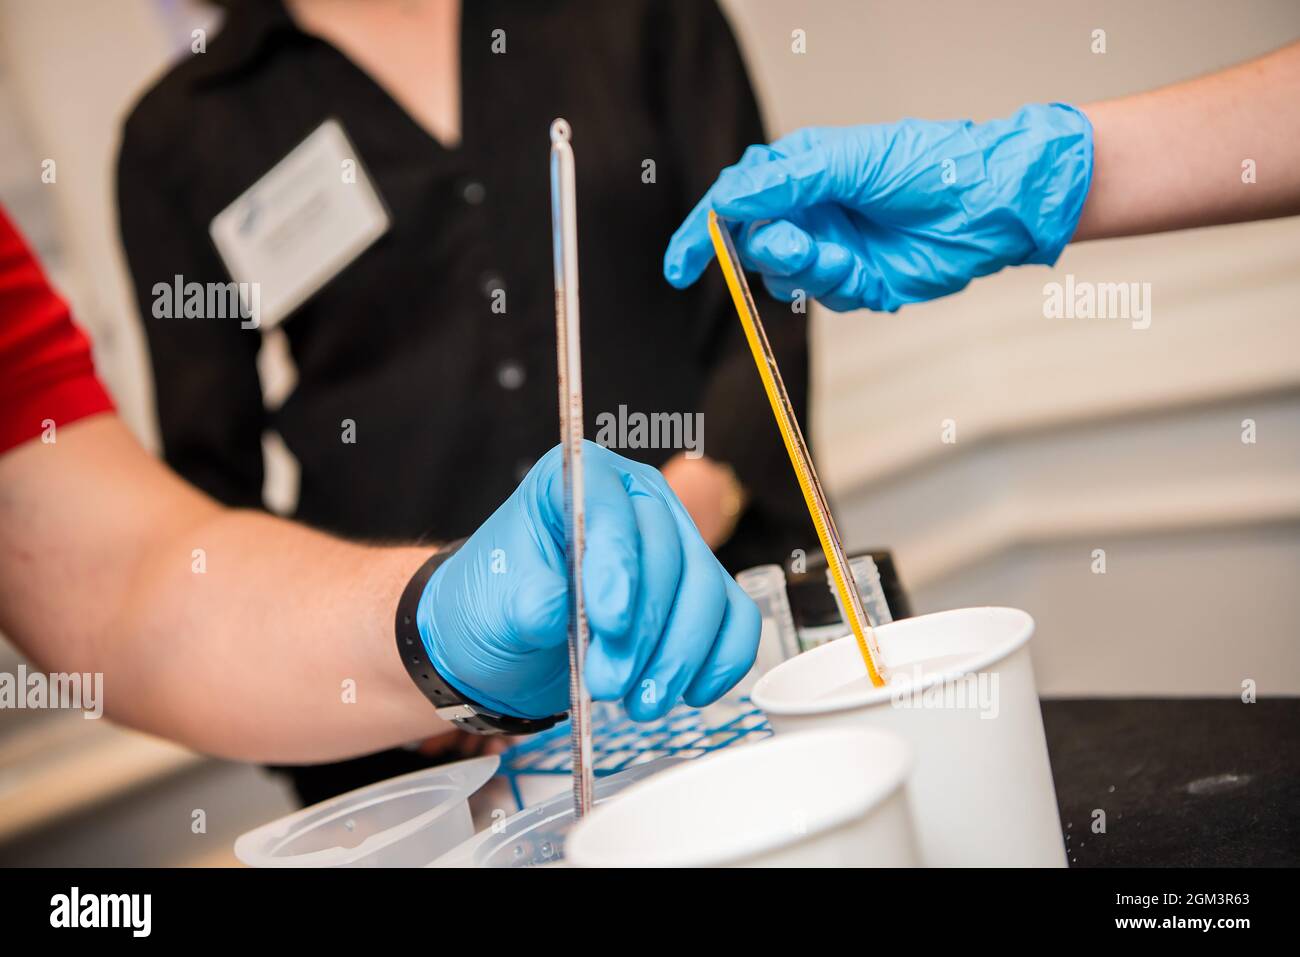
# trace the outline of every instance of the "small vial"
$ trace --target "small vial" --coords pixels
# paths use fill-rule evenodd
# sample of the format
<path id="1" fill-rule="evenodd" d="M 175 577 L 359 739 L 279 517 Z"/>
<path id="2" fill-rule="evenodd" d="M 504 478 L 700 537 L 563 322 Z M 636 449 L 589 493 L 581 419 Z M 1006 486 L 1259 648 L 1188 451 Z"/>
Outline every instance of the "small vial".
<path id="1" fill-rule="evenodd" d="M 762 620 L 762 629 L 758 654 L 753 668 L 732 693 L 746 694 L 758 678 L 782 662 L 798 654 L 800 649 L 786 588 L 786 577 L 780 565 L 770 564 L 744 570 L 736 575 L 736 581 L 745 592 L 758 605 Z"/>
<path id="2" fill-rule="evenodd" d="M 883 589 L 879 572 L 871 554 L 854 556 L 849 562 L 849 569 L 870 625 L 874 628 L 889 623 L 893 620 Z M 842 620 L 847 623 L 848 619 L 835 586 L 831 570 L 826 568 L 826 578 Z"/>

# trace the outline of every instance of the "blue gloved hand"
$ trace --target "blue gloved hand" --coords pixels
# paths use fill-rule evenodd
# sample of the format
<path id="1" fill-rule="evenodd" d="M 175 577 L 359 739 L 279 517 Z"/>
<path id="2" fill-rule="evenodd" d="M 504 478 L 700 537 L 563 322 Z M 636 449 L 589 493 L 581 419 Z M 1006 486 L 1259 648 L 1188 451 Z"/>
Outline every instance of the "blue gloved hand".
<path id="1" fill-rule="evenodd" d="M 588 690 L 596 700 L 622 700 L 636 721 L 662 717 L 680 698 L 697 707 L 719 698 L 749 671 L 757 651 L 761 619 L 756 606 L 725 571 L 700 536 L 688 514 L 657 470 L 587 441 L 583 453 L 586 509 L 585 596 L 591 636 L 585 667 Z M 555 447 L 536 464 L 508 500 L 433 574 L 418 604 L 417 623 L 428 654 L 442 676 L 470 699 L 505 714 L 538 719 L 568 709 L 567 605 L 561 448 Z"/>
<path id="2" fill-rule="evenodd" d="M 770 293 L 790 302 L 800 290 L 838 312 L 865 308 L 888 311 L 962 290 L 971 280 L 1013 264 L 1053 264 L 1075 231 L 1091 181 L 1093 149 L 1091 124 L 1083 114 L 1066 104 L 1027 105 L 1009 118 L 984 123 L 905 120 L 894 124 L 800 130 L 766 147 L 751 147 L 739 163 L 725 170 L 673 236 L 664 259 L 664 277 L 680 289 L 696 281 L 714 254 L 706 226 L 710 207 L 730 221 L 743 264 L 761 273 Z"/>

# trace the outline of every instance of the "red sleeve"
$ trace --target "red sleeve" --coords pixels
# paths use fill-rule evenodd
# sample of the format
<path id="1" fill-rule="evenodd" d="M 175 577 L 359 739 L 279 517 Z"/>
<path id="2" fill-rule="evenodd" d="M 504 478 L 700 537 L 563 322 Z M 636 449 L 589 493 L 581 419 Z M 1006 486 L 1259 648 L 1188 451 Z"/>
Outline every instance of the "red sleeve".
<path id="1" fill-rule="evenodd" d="M 72 321 L 67 304 L 51 289 L 38 263 L 4 211 L 0 207 L 0 411 L 0 454 L 43 433 L 47 419 L 60 426 L 113 408 L 112 401 L 96 375 L 88 339 Z"/>

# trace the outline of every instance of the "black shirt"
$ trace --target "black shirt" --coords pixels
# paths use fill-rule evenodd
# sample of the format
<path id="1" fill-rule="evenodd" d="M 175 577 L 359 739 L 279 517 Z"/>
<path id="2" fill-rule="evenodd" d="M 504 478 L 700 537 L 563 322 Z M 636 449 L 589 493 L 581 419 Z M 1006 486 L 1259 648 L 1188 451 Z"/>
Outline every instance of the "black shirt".
<path id="1" fill-rule="evenodd" d="M 344 535 L 384 539 L 451 540 L 471 533 L 511 492 L 529 465 L 558 441 L 558 424 L 548 159 L 550 121 L 562 115 L 572 123 L 576 155 L 586 430 L 594 438 L 600 413 L 703 413 L 703 453 L 734 467 L 752 502 L 719 557 L 733 570 L 782 558 L 815 541 L 750 355 L 716 268 L 688 292 L 675 291 L 661 276 L 662 255 L 670 235 L 719 170 L 765 136 L 735 39 L 715 4 L 701 0 L 464 2 L 461 19 L 462 143 L 445 149 L 339 49 L 299 30 L 278 1 L 237 2 L 207 52 L 181 62 L 144 96 L 126 122 L 118 173 L 121 230 L 150 347 L 165 458 L 180 474 L 227 504 L 262 505 L 262 433 L 277 431 L 302 467 L 297 519 Z M 256 361 L 262 335 L 231 320 L 153 318 L 154 283 L 230 281 L 207 232 L 212 219 L 331 116 L 340 121 L 391 215 L 391 229 L 282 323 L 297 369 L 297 385 L 279 410 L 264 409 Z M 807 407 L 807 323 L 787 307 L 764 299 L 760 304 L 796 408 Z M 619 449 L 622 454 L 661 466 L 675 449 Z M 505 289 L 506 314 L 492 312 L 493 291 Z M 355 444 L 341 441 L 343 420 L 355 422 Z M 504 31 L 505 53 L 493 52 L 494 31 Z M 645 182 L 646 160 L 653 160 L 654 182 Z"/>

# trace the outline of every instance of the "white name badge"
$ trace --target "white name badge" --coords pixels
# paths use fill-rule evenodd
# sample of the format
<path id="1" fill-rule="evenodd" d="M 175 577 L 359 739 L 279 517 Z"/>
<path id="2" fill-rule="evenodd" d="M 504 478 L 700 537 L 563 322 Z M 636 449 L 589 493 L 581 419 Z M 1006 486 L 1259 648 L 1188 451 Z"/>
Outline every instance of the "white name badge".
<path id="1" fill-rule="evenodd" d="M 256 320 L 264 330 L 275 326 L 340 272 L 389 229 L 390 217 L 339 122 L 332 118 L 321 125 L 279 163 L 212 220 L 208 231 L 231 277 L 238 283 L 256 284 L 259 294 L 244 306 L 257 308 Z"/>

